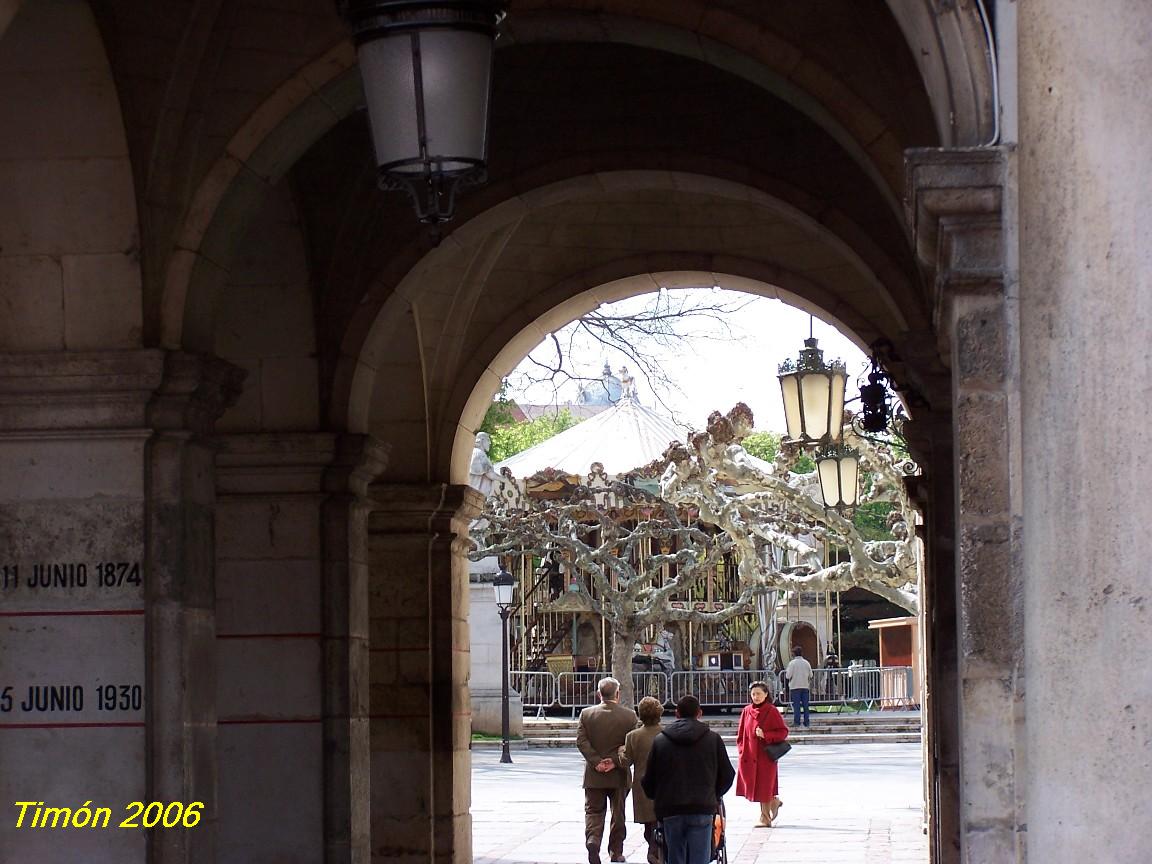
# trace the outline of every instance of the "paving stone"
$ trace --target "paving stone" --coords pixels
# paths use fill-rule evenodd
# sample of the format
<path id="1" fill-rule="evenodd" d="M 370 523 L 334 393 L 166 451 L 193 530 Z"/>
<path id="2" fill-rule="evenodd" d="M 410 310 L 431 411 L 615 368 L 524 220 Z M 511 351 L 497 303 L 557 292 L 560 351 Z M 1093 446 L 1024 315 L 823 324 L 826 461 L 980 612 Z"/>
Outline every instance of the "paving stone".
<path id="1" fill-rule="evenodd" d="M 753 829 L 759 807 L 731 793 L 725 798 L 728 815 L 727 840 L 729 862 L 738 864 L 927 864 L 927 838 L 922 829 L 922 768 L 920 744 L 843 744 L 795 749 L 781 766 L 781 794 L 784 804 L 774 829 Z M 501 765 L 497 751 L 473 751 L 472 815 L 475 864 L 583 864 L 587 859 L 583 844 L 583 795 L 580 787 L 581 761 L 577 751 L 545 749 L 515 752 L 513 765 Z M 646 846 L 640 826 L 630 822 L 624 849 L 628 862 L 644 862 Z"/>

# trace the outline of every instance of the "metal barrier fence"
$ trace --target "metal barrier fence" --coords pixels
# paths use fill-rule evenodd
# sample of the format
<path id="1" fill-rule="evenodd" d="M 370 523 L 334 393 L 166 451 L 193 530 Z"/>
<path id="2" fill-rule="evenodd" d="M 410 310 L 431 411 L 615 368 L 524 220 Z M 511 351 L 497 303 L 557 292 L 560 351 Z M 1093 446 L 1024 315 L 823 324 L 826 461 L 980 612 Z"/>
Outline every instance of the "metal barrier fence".
<path id="1" fill-rule="evenodd" d="M 720 671 L 697 670 L 668 673 L 658 672 L 634 672 L 633 676 L 636 702 L 645 696 L 652 696 L 669 706 L 686 693 L 694 694 L 705 707 L 733 708 L 747 704 L 749 686 L 756 680 L 765 680 L 773 690 L 772 698 L 782 697 L 787 690 L 783 672 L 774 677 L 761 671 L 728 670 Z M 915 708 L 920 704 L 911 667 L 850 667 L 838 669 L 813 669 L 810 698 L 811 703 L 828 705 L 862 703 L 866 709 L 906 707 Z M 564 672 L 559 673 L 510 671 L 510 686 L 520 693 L 524 707 L 540 715 L 549 708 L 557 707 L 570 710 L 573 717 L 579 709 L 598 703 L 597 682 L 612 673 L 606 671 Z"/>
<path id="2" fill-rule="evenodd" d="M 557 699 L 557 682 L 555 676 L 549 672 L 532 672 L 510 671 L 509 676 L 509 686 L 520 694 L 521 700 L 525 710 L 534 710 L 537 716 L 542 716 L 544 712 L 555 704 Z"/>
<path id="3" fill-rule="evenodd" d="M 650 696 L 657 699 L 663 704 L 667 704 L 670 700 L 670 685 L 669 676 L 662 672 L 633 672 L 635 698 L 638 703 L 641 698 Z"/>
<path id="4" fill-rule="evenodd" d="M 682 696 L 688 694 L 696 696 L 702 706 L 723 707 L 735 707 L 747 704 L 749 688 L 754 681 L 763 680 L 763 673 L 743 670 L 717 671 L 698 670 L 672 673 L 670 701 L 674 703 Z"/>
<path id="5" fill-rule="evenodd" d="M 815 704 L 844 704 L 852 702 L 862 703 L 866 709 L 903 707 L 912 708 L 919 706 L 919 697 L 915 690 L 913 671 L 911 667 L 849 667 L 837 669 L 814 669 L 810 689 L 810 703 Z M 787 690 L 785 675 L 782 670 L 778 677 L 777 684 L 781 693 Z"/>

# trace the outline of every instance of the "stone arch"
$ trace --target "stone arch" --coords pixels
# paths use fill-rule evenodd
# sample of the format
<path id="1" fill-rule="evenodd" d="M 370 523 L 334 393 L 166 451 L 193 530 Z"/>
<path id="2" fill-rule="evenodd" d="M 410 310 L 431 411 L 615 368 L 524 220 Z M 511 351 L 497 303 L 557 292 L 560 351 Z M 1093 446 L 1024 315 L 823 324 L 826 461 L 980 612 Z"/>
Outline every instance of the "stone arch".
<path id="1" fill-rule="evenodd" d="M 354 50 L 350 42 L 342 41 L 283 83 L 234 135 L 195 193 L 166 268 L 159 309 L 160 345 L 205 351 L 210 344 L 215 297 L 228 269 L 238 234 L 263 195 L 314 142 L 363 103 Z M 785 42 L 777 34 L 751 33 L 736 19 L 697 3 L 693 11 L 672 13 L 665 4 L 646 4 L 643 18 L 549 12 L 523 15 L 508 25 L 509 44 L 566 40 L 613 42 L 655 48 L 700 60 L 739 76 L 771 92 L 804 113 L 834 138 L 884 195 L 893 212 L 899 214 L 903 172 L 902 145 L 866 107 L 839 78 Z M 937 118 L 959 118 L 958 124 L 966 123 L 973 111 L 957 111 L 952 101 L 960 87 L 947 83 L 964 71 L 974 103 L 987 104 L 973 61 L 979 52 L 974 40 L 983 33 L 971 23 L 976 12 L 926 0 L 920 5 L 903 4 L 895 14 L 906 34 L 936 34 L 938 50 L 920 64 Z M 957 140 L 979 139 L 979 133 L 958 126 Z M 935 23 L 938 16 L 954 24 L 950 29 Z"/>
<path id="2" fill-rule="evenodd" d="M 343 347 L 331 410 L 332 422 L 388 441 L 410 424 L 426 424 L 427 439 L 408 438 L 412 450 L 397 461 L 411 469 L 419 462 L 427 479 L 458 475 L 451 467 L 460 440 L 471 441 L 471 429 L 484 413 L 465 406 L 486 405 L 502 376 L 528 351 L 516 339 L 539 340 L 553 325 L 567 323 L 605 299 L 607 291 L 622 291 L 613 300 L 655 289 L 631 280 L 639 274 L 667 273 L 666 284 L 717 284 L 721 279 L 744 280 L 754 293 L 784 296 L 852 333 L 863 346 L 882 336 L 892 339 L 909 328 L 907 311 L 863 260 L 832 231 L 796 209 L 754 188 L 712 177 L 675 172 L 620 171 L 579 177 L 535 189 L 507 200 L 462 225 L 373 304 L 361 303 L 365 323 L 353 324 Z M 618 221 L 632 204 L 672 225 L 678 213 L 700 206 L 747 221 L 729 237 L 702 228 L 699 235 L 684 227 L 671 239 L 655 224 L 643 225 L 647 240 L 627 242 L 627 225 L 569 224 L 542 248 L 531 244 L 549 219 L 578 219 L 592 210 Z M 472 392 L 475 381 L 483 381 L 484 396 Z M 461 417 L 467 417 L 462 433 L 456 426 Z"/>
<path id="3" fill-rule="evenodd" d="M 991 30 L 982 0 L 966 3 L 946 2 L 942 0 L 887 0 L 888 7 L 901 29 L 919 69 L 932 106 L 942 146 L 977 146 L 995 142 L 997 126 L 995 91 L 997 84 L 993 76 L 993 47 L 988 40 Z"/>
<path id="4" fill-rule="evenodd" d="M 0 185 L 8 194 L 0 218 L 0 303 L 8 311 L 0 322 L 0 343 L 9 351 L 132 349 L 141 344 L 142 316 L 138 220 L 131 167 L 119 99 L 102 37 L 86 0 L 63 0 L 54 3 L 6 4 L 0 13 L 0 25 L 7 22 L 0 64 Z"/>

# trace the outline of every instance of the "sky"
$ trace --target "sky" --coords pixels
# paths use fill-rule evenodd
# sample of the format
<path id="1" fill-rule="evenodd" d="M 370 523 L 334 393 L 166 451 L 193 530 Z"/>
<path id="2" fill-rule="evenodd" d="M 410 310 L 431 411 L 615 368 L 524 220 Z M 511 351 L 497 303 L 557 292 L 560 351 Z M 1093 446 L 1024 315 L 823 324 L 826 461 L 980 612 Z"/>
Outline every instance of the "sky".
<path id="1" fill-rule="evenodd" d="M 685 324 L 686 337 L 675 346 L 662 346 L 645 339 L 642 344 L 654 355 L 678 388 L 660 394 L 676 420 L 699 430 L 711 411 L 726 412 L 741 400 L 752 409 L 757 430 L 784 431 L 783 410 L 776 367 L 786 359 L 795 359 L 809 334 L 810 314 L 778 301 L 735 292 L 712 289 L 674 290 L 664 297 L 670 303 L 712 301 L 741 308 L 724 316 L 728 331 L 718 322 L 698 321 Z M 569 380 L 558 388 L 552 383 L 527 385 L 527 377 L 541 368 L 529 358 L 548 364 L 555 356 L 555 346 L 548 339 L 531 353 L 508 378 L 508 396 L 525 405 L 575 401 L 579 385 Z M 623 353 L 608 348 L 579 333 L 572 341 L 571 362 L 578 374 L 597 378 L 606 360 L 617 375 L 621 366 L 627 366 L 636 379 L 639 398 L 644 405 L 660 408 L 649 382 L 639 375 L 635 363 Z M 811 327 L 826 360 L 844 360 L 849 374 L 848 399 L 855 397 L 868 361 L 863 353 L 834 327 L 816 318 Z M 645 295 L 601 307 L 602 312 L 631 311 L 653 302 L 656 295 Z M 570 327 L 556 334 L 562 345 L 567 346 Z"/>

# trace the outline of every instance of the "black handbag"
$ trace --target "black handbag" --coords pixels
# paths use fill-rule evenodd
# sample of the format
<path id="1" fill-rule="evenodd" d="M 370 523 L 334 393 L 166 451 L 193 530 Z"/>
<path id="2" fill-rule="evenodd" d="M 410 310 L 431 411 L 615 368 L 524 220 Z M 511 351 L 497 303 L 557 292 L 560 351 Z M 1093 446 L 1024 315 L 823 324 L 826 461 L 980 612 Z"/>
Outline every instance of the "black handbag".
<path id="1" fill-rule="evenodd" d="M 782 741 L 777 743 L 765 743 L 762 745 L 765 753 L 774 761 L 777 761 L 792 749 L 792 745 L 786 741 Z"/>

